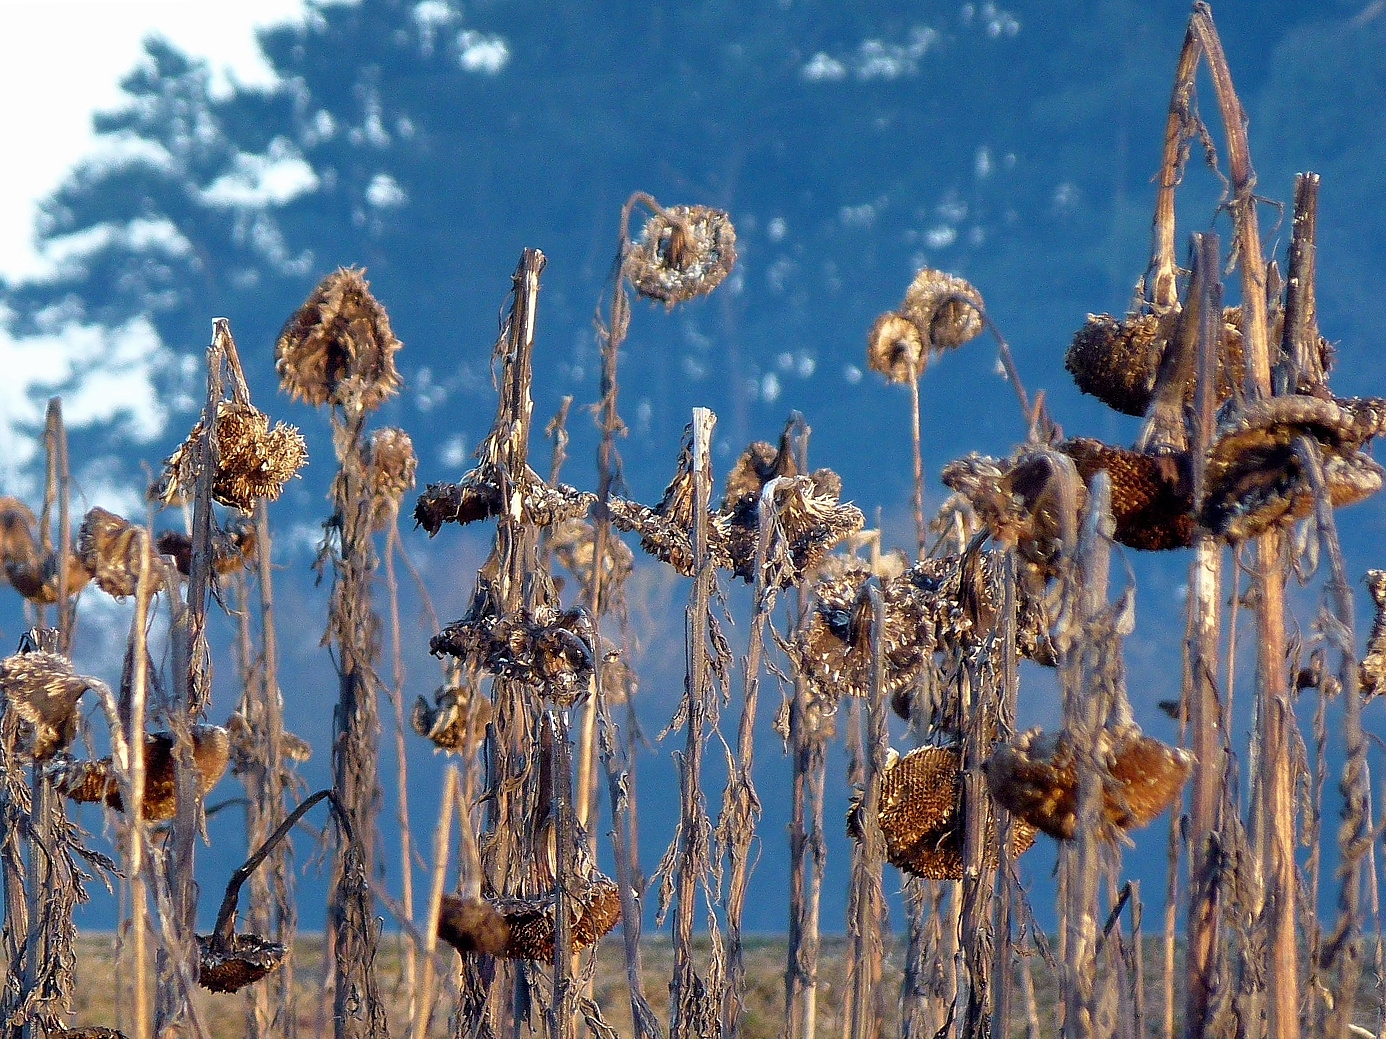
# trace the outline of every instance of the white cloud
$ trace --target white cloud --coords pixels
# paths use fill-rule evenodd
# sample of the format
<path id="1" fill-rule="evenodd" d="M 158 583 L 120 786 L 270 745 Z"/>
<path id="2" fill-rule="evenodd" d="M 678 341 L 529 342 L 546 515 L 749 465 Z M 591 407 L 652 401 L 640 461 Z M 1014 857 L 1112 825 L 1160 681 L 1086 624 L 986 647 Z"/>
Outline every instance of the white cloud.
<path id="1" fill-rule="evenodd" d="M 202 198 L 209 205 L 225 208 L 259 208 L 269 205 L 282 205 L 302 195 L 315 191 L 320 184 L 317 175 L 291 142 L 281 136 L 271 142 L 266 154 L 239 153 L 235 158 L 233 171 L 222 175 L 200 193 Z"/>
<path id="2" fill-rule="evenodd" d="M 847 68 L 842 62 L 823 52 L 818 52 L 804 65 L 800 72 L 802 78 L 810 82 L 829 82 L 844 79 L 847 74 Z"/>
<path id="3" fill-rule="evenodd" d="M 859 44 L 854 52 L 841 58 L 834 57 L 825 52 L 816 53 L 800 70 L 800 76 L 810 82 L 830 82 L 843 80 L 850 74 L 861 81 L 892 80 L 918 74 L 920 60 L 939 40 L 939 32 L 927 26 L 916 26 L 911 30 L 906 43 L 890 43 L 877 39 L 868 39 Z"/>
<path id="4" fill-rule="evenodd" d="M 494 35 L 488 35 L 472 30 L 464 30 L 458 35 L 457 42 L 461 66 L 464 70 L 490 75 L 498 74 L 508 63 L 511 54 L 508 45 L 502 37 Z"/>
<path id="5" fill-rule="evenodd" d="M 366 190 L 366 201 L 374 207 L 384 209 L 397 208 L 407 204 L 408 195 L 393 177 L 385 173 L 378 173 L 373 177 Z"/>
<path id="6" fill-rule="evenodd" d="M 10 331 L 12 315 L 0 310 L 0 370 L 8 374 L 0 382 L 0 486 L 17 490 L 24 485 L 24 469 L 37 457 L 46 396 L 62 395 L 65 421 L 72 429 L 111 424 L 121 433 L 144 443 L 159 435 L 167 423 L 167 410 L 157 396 L 154 377 L 172 358 L 150 321 L 142 315 L 114 329 L 83 323 L 73 314 L 53 312 L 40 321 L 41 333 L 16 339 Z"/>

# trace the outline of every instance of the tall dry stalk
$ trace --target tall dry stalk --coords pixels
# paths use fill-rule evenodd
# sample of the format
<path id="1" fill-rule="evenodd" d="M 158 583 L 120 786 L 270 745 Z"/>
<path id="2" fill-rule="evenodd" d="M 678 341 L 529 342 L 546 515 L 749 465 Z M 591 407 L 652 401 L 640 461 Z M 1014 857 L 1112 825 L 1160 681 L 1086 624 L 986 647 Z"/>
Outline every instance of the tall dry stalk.
<path id="1" fill-rule="evenodd" d="M 678 757 L 680 792 L 680 823 L 671 851 L 671 876 L 665 876 L 662 904 L 672 884 L 674 899 L 674 971 L 670 987 L 670 1039 L 699 1039 L 719 1032 L 725 985 L 725 955 L 721 933 L 714 915 L 708 914 L 709 953 L 706 973 L 700 973 L 696 965 L 693 935 L 699 892 L 714 902 L 713 878 L 716 867 L 712 852 L 712 830 L 702 786 L 704 752 L 710 729 L 716 725 L 717 704 L 713 678 L 711 600 L 716 583 L 715 566 L 709 543 L 709 516 L 712 497 L 711 440 L 716 417 L 709 409 L 695 407 L 691 427 L 694 581 L 686 614 L 686 672 L 684 696 L 674 723 L 683 720 L 686 735 L 684 752 Z"/>

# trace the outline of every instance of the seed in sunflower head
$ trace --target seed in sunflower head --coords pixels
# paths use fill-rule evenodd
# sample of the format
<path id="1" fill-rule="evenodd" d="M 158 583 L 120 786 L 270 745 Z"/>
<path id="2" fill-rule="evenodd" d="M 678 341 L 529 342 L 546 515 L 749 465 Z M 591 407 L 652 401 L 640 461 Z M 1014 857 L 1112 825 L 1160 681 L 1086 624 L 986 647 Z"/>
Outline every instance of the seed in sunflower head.
<path id="1" fill-rule="evenodd" d="M 286 324 L 276 344 L 276 367 L 283 390 L 295 399 L 317 406 L 330 403 L 351 410 L 372 410 L 398 391 L 401 383 L 393 358 L 402 345 L 394 336 L 385 308 L 371 294 L 363 269 L 342 267 L 326 276 Z"/>
<path id="2" fill-rule="evenodd" d="M 1072 739 L 1065 730 L 1050 735 L 1035 727 L 1015 737 L 1007 744 L 998 745 L 983 766 L 993 797 L 1013 814 L 1058 839 L 1073 839 L 1077 823 L 1078 754 Z M 1123 831 L 1148 825 L 1175 801 L 1195 762 L 1191 754 L 1143 735 L 1137 726 L 1128 724 L 1101 731 L 1098 738 L 1099 766 L 1102 770 L 1103 815 L 1108 824 Z"/>
<path id="3" fill-rule="evenodd" d="M 737 259 L 735 229 L 727 213 L 702 206 L 676 206 L 655 213 L 647 220 L 640 238 L 631 245 L 624 260 L 623 271 L 640 296 L 665 303 L 668 308 L 713 291 L 730 272 Z"/>
<path id="4" fill-rule="evenodd" d="M 411 714 L 411 724 L 419 735 L 433 742 L 438 749 L 451 753 L 464 754 L 476 748 L 484 738 L 492 713 L 490 702 L 476 690 L 466 687 L 450 686 L 436 690 L 432 706 L 423 696 L 418 697 Z"/>
<path id="5" fill-rule="evenodd" d="M 218 405 L 212 446 L 214 463 L 211 492 L 216 502 L 250 513 L 259 499 L 277 500 L 285 484 L 307 463 L 306 443 L 296 428 L 278 421 L 271 429 L 267 416 L 251 405 L 223 400 Z M 151 490 L 151 497 L 166 504 L 189 500 L 195 493 L 199 475 L 197 463 L 203 427 L 199 420 L 184 442 L 165 462 L 163 478 Z"/>
<path id="6" fill-rule="evenodd" d="M 0 661 L 0 690 L 8 707 L 24 724 L 21 734 L 23 749 L 36 761 L 46 760 L 70 744 L 76 734 L 77 704 L 81 697 L 91 686 L 91 680 L 77 674 L 68 658 L 57 653 L 39 650 L 17 653 Z"/>
<path id="7" fill-rule="evenodd" d="M 964 279 L 927 267 L 920 270 L 906 291 L 899 313 L 918 329 L 929 355 L 935 355 L 954 349 L 972 340 L 982 331 L 984 304 L 980 292 Z"/>
<path id="8" fill-rule="evenodd" d="M 898 868 L 925 879 L 954 880 L 962 878 L 965 810 L 960 768 L 961 754 L 956 746 L 922 746 L 893 761 L 882 776 L 878 820 L 886 845 L 887 861 Z M 848 817 L 848 834 L 858 842 L 864 838 L 863 804 L 860 795 L 853 798 Z M 1035 829 L 1018 821 L 1013 831 L 1012 854 L 1018 856 L 1034 845 Z"/>
<path id="9" fill-rule="evenodd" d="M 232 934 L 229 940 L 223 940 L 217 935 L 196 935 L 199 952 L 198 985 L 214 992 L 237 992 L 245 986 L 261 979 L 281 966 L 286 955 L 286 946 L 252 933 Z"/>
<path id="10" fill-rule="evenodd" d="M 1281 524 L 1305 518 L 1313 511 L 1315 500 L 1309 475 L 1302 467 L 1297 443 L 1305 437 L 1318 449 L 1330 505 L 1336 508 L 1359 502 L 1381 490 L 1384 470 L 1360 449 L 1378 430 L 1370 417 L 1373 409 L 1359 407 L 1358 402 L 1329 400 L 1304 394 L 1257 400 L 1224 416 L 1208 453 L 1205 496 L 1199 520 L 1205 528 L 1233 543 L 1243 541 Z"/>

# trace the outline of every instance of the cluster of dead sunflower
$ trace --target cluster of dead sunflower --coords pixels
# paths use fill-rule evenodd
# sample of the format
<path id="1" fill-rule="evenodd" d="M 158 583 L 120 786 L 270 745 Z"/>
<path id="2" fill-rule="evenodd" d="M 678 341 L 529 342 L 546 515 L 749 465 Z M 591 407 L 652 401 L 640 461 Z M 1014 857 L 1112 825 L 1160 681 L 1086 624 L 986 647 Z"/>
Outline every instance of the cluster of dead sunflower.
<path id="1" fill-rule="evenodd" d="M 868 335 L 868 365 L 893 383 L 910 383 L 920 378 L 931 358 L 963 345 L 982 332 L 984 306 L 981 293 L 964 279 L 930 268 L 923 268 L 915 276 L 898 310 L 885 312 L 874 323 Z"/>
<path id="2" fill-rule="evenodd" d="M 512 504 L 512 494 L 518 498 L 521 520 L 540 526 L 549 526 L 584 517 L 596 499 L 595 495 L 561 484 L 549 486 L 527 465 L 519 480 L 511 484 L 504 482 L 496 465 L 484 461 L 456 483 L 432 483 L 418 499 L 414 511 L 414 522 L 432 536 L 448 521 L 462 525 L 502 515 Z"/>
<path id="3" fill-rule="evenodd" d="M 553 962 L 556 927 L 555 902 L 551 897 L 528 899 L 513 897 L 479 898 L 444 894 L 437 935 L 463 955 L 479 953 L 509 958 Z M 611 930 L 620 921 L 621 901 L 617 884 L 603 875 L 595 872 L 580 884 L 569 902 L 571 946 L 574 953 L 588 948 Z"/>

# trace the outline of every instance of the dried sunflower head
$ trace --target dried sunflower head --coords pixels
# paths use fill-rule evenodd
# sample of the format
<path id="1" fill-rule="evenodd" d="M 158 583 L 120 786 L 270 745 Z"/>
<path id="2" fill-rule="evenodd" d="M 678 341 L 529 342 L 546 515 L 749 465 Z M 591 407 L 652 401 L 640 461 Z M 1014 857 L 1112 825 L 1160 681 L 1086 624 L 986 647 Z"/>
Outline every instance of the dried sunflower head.
<path id="1" fill-rule="evenodd" d="M 0 565 L 7 566 L 12 561 L 21 566 L 33 567 L 37 563 L 39 556 L 38 540 L 36 535 L 37 521 L 31 509 L 18 499 L 0 495 Z"/>
<path id="2" fill-rule="evenodd" d="M 508 933 L 501 955 L 511 958 L 551 962 L 554 956 L 555 930 L 555 902 L 550 898 L 538 899 L 500 898 L 489 900 L 507 925 Z M 621 910 L 620 893 L 615 883 L 601 874 L 597 874 L 585 883 L 585 888 L 575 892 L 569 903 L 571 944 L 575 953 L 594 944 L 619 922 Z"/>
<path id="3" fill-rule="evenodd" d="M 222 400 L 218 405 L 212 446 L 215 469 L 212 480 L 212 496 L 219 503 L 250 513 L 259 499 L 276 500 L 287 482 L 307 463 L 306 443 L 297 428 L 278 421 L 271 429 L 267 416 L 251 405 Z M 198 447 L 204 429 L 200 420 L 181 446 L 166 460 L 162 480 L 151 491 L 151 496 L 167 504 L 190 499 L 196 491 Z"/>
<path id="4" fill-rule="evenodd" d="M 268 760 L 269 751 L 267 735 L 254 727 L 243 714 L 238 711 L 230 716 L 225 727 L 228 733 L 229 749 L 229 766 L 233 774 L 245 775 Z M 283 760 L 301 764 L 311 759 L 312 751 L 311 744 L 286 730 L 280 732 L 280 752 Z"/>
<path id="5" fill-rule="evenodd" d="M 414 521 L 432 536 L 448 521 L 462 525 L 501 515 L 505 510 L 506 502 L 495 467 L 489 463 L 484 463 L 467 473 L 459 483 L 430 483 L 417 500 L 414 512 Z M 543 482 L 527 465 L 521 481 L 514 489 L 519 492 L 521 516 L 525 522 L 546 526 L 585 516 L 596 499 L 595 495 L 562 484 L 552 487 Z"/>
<path id="6" fill-rule="evenodd" d="M 124 1033 L 113 1029 L 97 1026 L 76 1026 L 78 1027 L 49 1029 L 44 1034 L 47 1039 L 126 1039 Z"/>
<path id="7" fill-rule="evenodd" d="M 918 379 L 926 367 L 927 344 L 918 327 L 911 320 L 892 310 L 883 314 L 875 321 L 868 334 L 868 366 L 884 376 L 891 382 L 905 384 Z"/>
<path id="8" fill-rule="evenodd" d="M 1065 357 L 1065 365 L 1081 391 L 1096 397 L 1121 414 L 1145 416 L 1154 395 L 1155 385 L 1164 354 L 1176 334 L 1181 313 L 1176 309 L 1161 314 L 1149 313 L 1130 314 L 1120 321 L 1108 314 L 1088 315 L 1085 324 L 1075 335 Z M 1218 362 L 1215 394 L 1221 403 L 1234 393 L 1244 366 L 1240 308 L 1225 308 L 1222 349 Z M 1192 379 L 1186 392 L 1190 404 L 1194 387 Z M 1271 338 L 1278 341 L 1279 333 L 1272 330 Z"/>
<path id="9" fill-rule="evenodd" d="M 91 686 L 91 680 L 77 674 L 68 658 L 57 653 L 39 650 L 14 654 L 0 661 L 0 687 L 5 703 L 25 724 L 21 732 L 23 748 L 34 760 L 46 760 L 70 744 L 76 734 L 77 704 L 81 697 Z"/>
<path id="10" fill-rule="evenodd" d="M 984 305 L 980 292 L 964 279 L 927 267 L 919 271 L 906 291 L 899 313 L 917 327 L 930 356 L 958 348 L 982 332 Z"/>
<path id="11" fill-rule="evenodd" d="M 257 540 L 255 526 L 243 517 L 233 517 L 224 530 L 214 522 L 211 543 L 213 556 L 212 565 L 215 573 L 226 576 L 252 564 L 255 555 Z M 155 545 L 157 552 L 171 557 L 178 571 L 185 576 L 189 576 L 191 563 L 191 537 L 179 531 L 164 530 L 157 535 Z"/>
<path id="12" fill-rule="evenodd" d="M 375 430 L 366 448 L 366 480 L 374 501 L 377 529 L 381 527 L 395 515 L 405 494 L 414 487 L 416 481 L 417 459 L 410 436 L 401 429 L 387 427 Z"/>
<path id="13" fill-rule="evenodd" d="M 663 302 L 669 307 L 709 293 L 723 281 L 736 262 L 736 234 L 728 213 L 702 206 L 676 206 L 653 214 L 647 221 L 640 238 L 631 245 L 624 260 L 623 272 L 640 296 Z"/>
<path id="14" fill-rule="evenodd" d="M 895 867 L 927 880 L 960 880 L 963 873 L 963 847 L 965 811 L 960 766 L 961 757 L 957 746 L 923 746 L 891 761 L 882 777 L 878 821 L 885 839 L 887 859 Z M 1018 856 L 1030 848 L 1035 840 L 1035 828 L 1017 820 L 1012 836 L 1012 854 Z M 865 833 L 860 794 L 853 798 L 848 817 L 848 835 L 860 841 Z"/>
<path id="15" fill-rule="evenodd" d="M 856 506 L 838 502 L 841 480 L 829 470 L 820 470 L 812 476 L 788 476 L 775 479 L 770 503 L 775 510 L 768 531 L 766 569 L 770 578 L 781 587 L 794 583 L 815 569 L 835 546 L 864 526 L 864 516 Z M 756 562 L 760 537 L 761 510 L 768 503 L 763 493 L 744 495 L 726 517 L 727 549 L 734 572 L 750 584 L 756 580 Z"/>
<path id="16" fill-rule="evenodd" d="M 198 985 L 214 992 L 236 992 L 245 986 L 261 979 L 281 966 L 287 951 L 284 945 L 251 933 L 233 934 L 228 941 L 217 935 L 196 935 L 199 952 Z"/>
<path id="17" fill-rule="evenodd" d="M 302 306 L 286 324 L 276 344 L 276 368 L 284 391 L 290 396 L 316 406 L 331 403 L 351 410 L 375 408 L 398 391 L 401 383 L 393 358 L 402 345 L 394 336 L 385 308 L 372 296 L 362 268 L 340 268 L 324 278 Z"/>
<path id="18" fill-rule="evenodd" d="M 484 738 L 492 713 L 490 702 L 475 690 L 467 687 L 450 686 L 436 690 L 432 706 L 423 696 L 418 697 L 411 714 L 411 724 L 419 735 L 433 742 L 437 748 L 450 753 L 465 754 L 475 749 Z"/>
<path id="19" fill-rule="evenodd" d="M 1111 446 L 1091 438 L 1075 438 L 1056 445 L 1056 449 L 1072 459 L 1086 486 L 1099 471 L 1107 471 L 1111 481 L 1111 509 L 1117 542 L 1132 548 L 1157 551 L 1191 546 L 1194 530 L 1192 487 L 1187 455 L 1151 454 Z"/>
<path id="20" fill-rule="evenodd" d="M 145 531 L 117 515 L 99 507 L 88 510 L 81 527 L 78 542 L 79 554 L 84 568 L 91 573 L 98 587 L 114 597 L 124 599 L 137 591 L 143 548 L 146 537 Z M 160 584 L 157 570 L 151 569 L 151 584 L 156 591 Z"/>
<path id="21" fill-rule="evenodd" d="M 1077 826 L 1077 751 L 1067 731 L 1047 735 L 1036 727 L 1015 737 L 1007 744 L 998 745 L 983 766 L 993 797 L 1013 814 L 1058 839 L 1072 839 Z M 1103 770 L 1103 811 L 1106 822 L 1123 831 L 1147 825 L 1174 802 L 1193 768 L 1193 755 L 1143 735 L 1137 725 L 1125 724 L 1100 732 L 1097 750 Z"/>
<path id="22" fill-rule="evenodd" d="M 491 902 L 480 898 L 443 894 L 436 934 L 462 955 L 477 954 L 504 956 L 511 940 L 511 930 L 509 922 Z"/>
<path id="23" fill-rule="evenodd" d="M 56 760 L 49 771 L 57 789 L 73 801 L 87 803 L 103 802 L 118 811 L 125 810 L 112 758 L 107 757 L 96 761 Z M 177 811 L 174 757 L 174 735 L 168 732 L 145 733 L 144 741 L 145 761 L 144 817 L 147 821 L 162 822 L 173 818 Z M 206 724 L 193 724 L 191 728 L 194 766 L 198 774 L 198 797 L 203 798 L 225 773 L 230 759 L 230 741 L 228 732 L 224 727 Z"/>
<path id="24" fill-rule="evenodd" d="M 57 552 L 50 552 L 45 556 L 31 561 L 16 559 L 7 559 L 3 570 L 9 582 L 21 596 L 38 605 L 52 605 L 58 601 L 60 592 L 60 562 Z M 92 575 L 86 570 L 76 550 L 76 546 L 72 546 L 67 555 L 68 597 L 76 595 L 90 580 Z"/>
<path id="25" fill-rule="evenodd" d="M 583 588 L 590 586 L 592 575 L 592 566 L 596 548 L 595 528 L 589 521 L 582 519 L 569 519 L 553 526 L 549 533 L 549 544 L 557 560 Z M 633 572 L 634 555 L 626 544 L 615 536 L 607 536 L 603 584 L 608 587 L 613 583 L 621 584 Z"/>
<path id="26" fill-rule="evenodd" d="M 1358 402 L 1329 400 L 1305 394 L 1260 399 L 1224 416 L 1208 453 L 1205 496 L 1199 520 L 1205 528 L 1233 543 L 1251 538 L 1277 525 L 1306 517 L 1313 511 L 1314 497 L 1308 474 L 1302 470 L 1295 443 L 1305 436 L 1318 447 L 1330 503 L 1336 508 L 1363 500 L 1382 489 L 1383 469 L 1359 448 L 1377 432 L 1376 409 Z"/>

